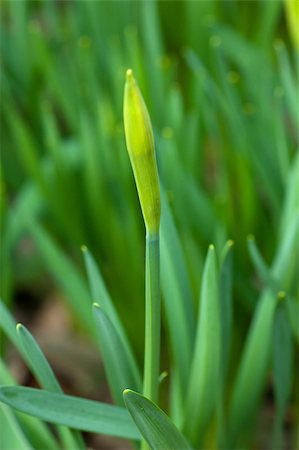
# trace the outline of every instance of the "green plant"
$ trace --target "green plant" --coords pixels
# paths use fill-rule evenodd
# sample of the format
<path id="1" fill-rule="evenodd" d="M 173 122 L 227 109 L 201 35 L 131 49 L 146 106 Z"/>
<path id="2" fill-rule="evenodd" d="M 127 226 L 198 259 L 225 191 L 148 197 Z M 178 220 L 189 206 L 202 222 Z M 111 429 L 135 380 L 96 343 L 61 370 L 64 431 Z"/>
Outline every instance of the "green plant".
<path id="1" fill-rule="evenodd" d="M 288 23 L 281 2 L 228 2 L 150 2 L 78 2 L 60 7 L 52 2 L 7 2 L 2 6 L 1 48 L 4 71 L 1 86 L 2 154 L 2 241 L 1 256 L 2 296 L 12 310 L 14 293 L 20 286 L 40 292 L 38 282 L 46 271 L 68 306 L 77 333 L 87 335 L 91 343 L 98 345 L 115 407 L 81 400 L 55 392 L 34 391 L 19 387 L 1 387 L 1 398 L 16 409 L 10 409 L 1 404 L 7 446 L 43 448 L 82 446 L 79 435 L 60 426 L 120 436 L 139 441 L 141 436 L 124 407 L 122 391 L 128 387 L 142 393 L 143 332 L 144 230 L 122 132 L 122 80 L 125 67 L 133 66 L 146 100 L 153 122 L 160 179 L 162 210 L 160 232 L 162 323 L 161 371 L 169 373 L 161 382 L 159 404 L 195 448 L 296 447 L 298 391 L 294 381 L 298 375 L 298 206 L 299 184 L 297 83 L 298 57 L 292 3 L 288 2 Z M 129 391 L 124 398 L 144 437 L 152 447 L 166 446 L 165 439 L 184 440 L 155 405 Z M 31 368 L 40 385 L 49 389 L 49 368 L 29 333 L 21 326 L 16 333 L 13 319 L 3 305 L 0 325 Z M 14 384 L 9 371 L 9 354 L 0 366 L 3 385 Z M 58 425 L 55 437 L 41 420 L 16 412 L 17 408 Z M 89 283 L 83 275 L 78 249 L 82 244 Z M 267 411 L 270 417 L 268 440 L 261 433 Z M 21 245 L 23 239 L 29 240 L 34 250 L 24 256 Z M 24 355 L 24 346 L 29 344 L 36 352 Z M 164 435 L 154 426 L 157 422 L 169 431 Z M 255 29 L 249 29 L 250 19 L 255 21 Z M 179 12 L 180 27 L 174 27 Z M 47 400 L 47 411 L 41 408 Z"/>

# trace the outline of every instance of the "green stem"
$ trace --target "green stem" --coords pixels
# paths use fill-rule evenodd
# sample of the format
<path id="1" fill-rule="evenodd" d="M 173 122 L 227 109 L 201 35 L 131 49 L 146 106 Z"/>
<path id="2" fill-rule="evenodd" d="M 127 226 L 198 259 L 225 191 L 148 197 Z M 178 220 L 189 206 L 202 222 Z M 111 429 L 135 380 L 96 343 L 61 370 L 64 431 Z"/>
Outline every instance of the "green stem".
<path id="1" fill-rule="evenodd" d="M 157 404 L 158 398 L 160 350 L 160 269 L 159 246 L 159 234 L 152 235 L 147 232 L 146 239 L 146 255 L 145 294 L 145 345 L 144 368 L 144 378 L 143 393 L 145 397 Z M 143 450 L 149 448 L 144 441 L 141 446 Z"/>
<path id="2" fill-rule="evenodd" d="M 145 397 L 156 403 L 158 400 L 158 382 L 159 372 L 160 350 L 160 275 L 159 252 L 159 234 L 151 235 L 147 233 L 146 240 L 146 276 L 145 281 L 146 285 L 145 302 L 145 349 L 144 372 L 144 385 L 143 392 Z"/>

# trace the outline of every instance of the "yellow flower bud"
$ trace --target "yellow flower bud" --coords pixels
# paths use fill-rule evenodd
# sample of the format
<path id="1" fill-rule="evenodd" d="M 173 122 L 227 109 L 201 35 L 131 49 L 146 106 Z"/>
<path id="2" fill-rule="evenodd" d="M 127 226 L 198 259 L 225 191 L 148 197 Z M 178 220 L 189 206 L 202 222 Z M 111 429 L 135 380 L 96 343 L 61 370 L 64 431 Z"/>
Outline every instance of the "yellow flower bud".
<path id="1" fill-rule="evenodd" d="M 160 218 L 160 192 L 154 142 L 153 133 L 150 118 L 144 101 L 134 77 L 131 69 L 127 70 L 124 99 L 124 125 L 125 129 L 126 143 L 134 175 L 146 229 L 149 234 L 157 234 L 159 230 Z"/>

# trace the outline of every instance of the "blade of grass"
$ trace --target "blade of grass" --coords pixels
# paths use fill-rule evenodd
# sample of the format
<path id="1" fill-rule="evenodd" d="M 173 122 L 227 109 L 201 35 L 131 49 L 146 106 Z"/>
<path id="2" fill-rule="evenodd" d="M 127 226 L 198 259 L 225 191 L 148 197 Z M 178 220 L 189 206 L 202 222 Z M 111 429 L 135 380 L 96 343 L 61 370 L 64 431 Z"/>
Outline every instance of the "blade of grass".
<path id="1" fill-rule="evenodd" d="M 289 398 L 291 390 L 293 357 L 293 347 L 292 338 L 289 321 L 287 315 L 285 300 L 282 300 L 276 310 L 274 322 L 273 351 L 273 371 L 274 391 L 276 402 L 276 410 L 273 434 L 273 448 L 284 448 L 286 444 L 283 434 L 284 428 L 284 421 Z"/>
<path id="2" fill-rule="evenodd" d="M 130 439 L 140 439 L 140 435 L 132 420 L 125 409 L 107 404 L 85 399 L 24 387 L 18 387 L 0 386 L 0 401 L 16 409 L 25 413 L 39 418 L 47 422 L 64 425 L 79 430 L 103 434 Z"/>
<path id="3" fill-rule="evenodd" d="M 227 429 L 224 406 L 224 389 L 229 363 L 230 343 L 232 328 L 232 318 L 233 314 L 232 305 L 232 276 L 233 254 L 233 242 L 229 240 L 226 244 L 222 252 L 220 272 L 219 287 L 220 314 L 221 324 L 221 354 L 220 358 L 221 362 L 219 383 L 221 386 L 219 390 L 219 397 L 217 403 L 217 439 L 219 448 L 227 448 L 226 437 L 226 427 Z"/>
<path id="4" fill-rule="evenodd" d="M 50 392 L 63 393 L 59 383 L 54 373 L 41 349 L 32 335 L 22 324 L 18 324 L 16 328 L 21 347 L 23 348 L 23 355 L 27 355 L 25 359 L 28 366 L 42 388 Z M 58 432 L 65 449 L 71 448 L 78 449 L 85 448 L 84 442 L 81 435 L 77 432 L 68 429 L 63 427 L 59 427 Z"/>
<path id="5" fill-rule="evenodd" d="M 203 438 L 204 432 L 210 419 L 216 405 L 216 400 L 219 394 L 220 358 L 220 337 L 221 329 L 220 324 L 219 301 L 219 291 L 215 250 L 214 246 L 210 245 L 207 256 L 204 268 L 200 297 L 200 304 L 194 352 L 189 381 L 187 388 L 184 430 L 186 435 L 194 445 L 198 445 Z"/>
<path id="6" fill-rule="evenodd" d="M 46 450 L 54 450 L 59 449 L 59 444 L 55 440 L 45 423 L 34 417 L 31 417 L 19 412 L 15 411 L 15 415 L 19 422 L 22 429 L 23 429 L 26 436 L 30 437 L 30 441 L 34 448 L 42 448 Z M 0 384 L 4 384 L 9 385 L 16 386 L 16 382 L 8 370 L 5 364 L 0 357 Z"/>
<path id="7" fill-rule="evenodd" d="M 221 336 L 222 347 L 221 354 L 221 363 L 223 378 L 225 378 L 228 366 L 229 359 L 230 341 L 232 328 L 233 316 L 232 293 L 233 267 L 233 241 L 228 240 L 224 248 L 221 257 L 220 279 L 219 294 L 220 306 L 221 328 L 222 329 Z"/>
<path id="8" fill-rule="evenodd" d="M 279 65 L 281 81 L 285 91 L 286 101 L 287 106 L 290 113 L 290 117 L 296 129 L 298 129 L 299 121 L 299 113 L 296 98 L 298 98 L 298 85 L 297 80 L 298 74 L 294 73 L 290 59 L 287 52 L 286 46 L 282 40 L 277 40 L 274 45 L 277 55 Z"/>
<path id="9" fill-rule="evenodd" d="M 254 238 L 250 236 L 248 239 L 248 246 L 250 254 L 252 261 L 256 268 L 257 272 L 266 285 L 272 290 L 274 296 L 277 294 L 283 298 L 285 298 L 287 314 L 288 314 L 289 322 L 295 338 L 299 343 L 299 327 L 297 317 L 299 317 L 299 306 L 294 298 L 280 289 L 280 285 L 276 278 L 273 276 L 262 257 L 257 246 L 256 246 Z"/>
<path id="10" fill-rule="evenodd" d="M 31 334 L 20 323 L 18 326 L 2 301 L 0 299 L 0 326 L 9 338 L 14 344 L 43 388 L 62 393 L 60 386 L 53 372 L 40 348 Z M 58 430 L 62 440 L 67 448 L 70 446 L 76 448 L 84 448 L 83 442 L 80 441 L 80 436 L 75 436 L 76 442 L 71 434 L 70 430 L 63 429 Z"/>
<path id="11" fill-rule="evenodd" d="M 116 332 L 117 329 L 118 338 L 123 349 L 124 356 L 127 360 L 128 368 L 131 374 L 133 385 L 137 389 L 141 389 L 142 383 L 140 372 L 134 355 L 126 334 L 110 296 L 105 285 L 102 275 L 90 251 L 83 245 L 82 249 L 91 293 L 91 297 L 94 302 L 97 302 L 107 317 Z M 109 337 L 107 334 L 107 346 L 109 342 Z M 103 346 L 104 342 L 102 342 Z"/>
<path id="12" fill-rule="evenodd" d="M 195 332 L 194 313 L 193 299 L 186 269 L 186 264 L 182 248 L 172 215 L 164 194 L 162 197 L 162 213 L 160 233 L 161 235 L 161 280 L 163 296 L 163 300 L 171 342 L 176 370 L 178 373 L 180 389 L 183 391 L 188 379 L 191 360 L 191 355 Z"/>
<path id="13" fill-rule="evenodd" d="M 26 361 L 30 369 L 34 375 L 41 386 L 46 390 L 53 392 L 62 393 L 62 390 L 57 379 L 44 354 L 36 341 L 29 331 L 23 325 L 19 323 L 16 327 L 17 335 L 19 342 L 19 347 L 21 346 L 23 350 L 23 355 L 26 355 Z"/>
<path id="14" fill-rule="evenodd" d="M 286 306 L 289 320 L 295 340 L 296 340 L 298 345 L 299 345 L 299 324 L 297 319 L 299 316 L 299 303 L 294 300 L 290 298 L 286 298 Z"/>
<path id="15" fill-rule="evenodd" d="M 34 450 L 24 433 L 22 429 L 18 423 L 16 418 L 13 412 L 7 406 L 2 404 L 0 407 L 0 411 L 1 435 L 1 448 L 6 449 L 15 449 Z"/>
<path id="16" fill-rule="evenodd" d="M 246 342 L 244 351 L 239 368 L 232 396 L 230 415 L 230 445 L 234 445 L 239 433 L 247 427 L 257 408 L 264 384 L 267 365 L 268 364 L 276 301 L 275 297 L 270 289 L 266 289 L 259 300 L 256 310 Z M 278 249 L 270 272 L 274 279 L 279 281 L 284 288 L 291 286 L 293 277 L 296 271 L 296 260 L 298 235 L 299 219 L 296 213 L 292 220 L 288 225 L 288 229 L 286 234 L 280 244 Z M 244 397 L 244 392 L 251 392 L 250 396 Z M 266 270 L 263 264 L 261 271 Z"/>
<path id="17" fill-rule="evenodd" d="M 299 151 L 294 158 L 286 180 L 286 189 L 282 213 L 280 221 L 280 228 L 279 233 L 281 240 L 285 236 L 288 231 L 287 229 L 294 216 L 298 212 L 299 208 L 298 204 L 299 192 Z"/>
<path id="18" fill-rule="evenodd" d="M 256 40 L 262 48 L 266 49 L 272 44 L 273 36 L 276 26 L 278 20 L 279 20 L 282 7 L 282 2 L 261 2 L 259 5 L 260 10 L 257 14 L 258 22 L 257 20 L 255 34 Z"/>
<path id="19" fill-rule="evenodd" d="M 253 236 L 248 236 L 247 240 L 249 252 L 250 256 L 259 276 L 260 276 L 263 282 L 272 290 L 274 295 L 278 293 L 280 290 L 279 284 L 274 278 L 271 274 L 270 271 L 262 257 L 258 248 L 256 245 L 255 240 Z"/>
<path id="20" fill-rule="evenodd" d="M 117 404 L 122 405 L 123 403 L 122 393 L 126 386 L 136 387 L 136 384 L 130 363 L 127 357 L 127 353 L 119 333 L 112 322 L 102 308 L 96 303 L 94 303 L 93 308 L 94 318 L 96 323 L 99 343 L 109 385 L 114 398 Z"/>
<path id="21" fill-rule="evenodd" d="M 294 214 L 287 227 L 286 232 L 279 244 L 271 269 L 271 273 L 275 279 L 279 280 L 283 288 L 288 293 L 295 281 L 295 276 L 298 283 L 297 270 L 298 272 L 299 243 L 299 211 L 295 210 Z"/>
<path id="22" fill-rule="evenodd" d="M 155 0 L 151 2 L 144 2 L 140 3 L 142 23 L 142 34 L 145 48 L 147 53 L 147 58 L 143 61 L 147 68 L 148 78 L 149 90 L 152 96 L 152 100 L 150 104 L 156 118 L 162 120 L 162 114 L 164 106 L 164 101 L 163 103 L 165 89 L 164 88 L 163 78 L 160 73 L 159 62 L 163 52 L 163 46 L 162 39 L 160 34 L 161 30 L 157 8 L 157 2 Z"/>
<path id="23" fill-rule="evenodd" d="M 143 437 L 152 449 L 163 450 L 181 449 L 182 450 L 191 448 L 186 440 L 164 412 L 152 402 L 145 397 L 136 392 L 126 389 L 123 394 L 126 406 Z"/>
<path id="24" fill-rule="evenodd" d="M 271 342 L 274 316 L 276 304 L 276 300 L 271 291 L 267 289 L 259 300 L 248 334 L 246 341 L 237 376 L 234 384 L 230 409 L 229 420 L 229 446 L 233 448 L 239 435 L 249 424 L 253 425 L 252 418 L 255 412 L 264 386 L 266 371 L 269 359 L 270 346 Z M 243 394 L 248 393 L 248 395 Z"/>

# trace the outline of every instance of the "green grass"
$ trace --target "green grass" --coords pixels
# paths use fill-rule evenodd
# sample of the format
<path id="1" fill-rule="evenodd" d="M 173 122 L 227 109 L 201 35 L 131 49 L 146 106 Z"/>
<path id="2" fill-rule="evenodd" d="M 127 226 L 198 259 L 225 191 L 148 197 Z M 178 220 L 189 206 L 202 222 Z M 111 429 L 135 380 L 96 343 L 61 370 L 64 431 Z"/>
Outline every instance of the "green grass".
<path id="1" fill-rule="evenodd" d="M 8 309 L 1 307 L 1 384 L 12 385 L 7 349 L 11 342 L 32 366 L 21 345 L 33 339 L 27 330 L 16 333 L 13 317 L 16 295 L 22 288 L 42 299 L 41 280 L 50 275 L 52 290 L 59 290 L 71 314 L 73 327 L 95 344 L 104 365 L 113 399 L 118 405 L 96 426 L 97 415 L 106 410 L 102 403 L 83 405 L 88 412 L 84 422 L 77 399 L 67 397 L 76 410 L 76 429 L 102 433 L 107 425 L 110 434 L 132 438 L 154 438 L 152 445 L 166 445 L 155 426 L 159 423 L 195 448 L 296 448 L 298 441 L 298 374 L 299 315 L 299 185 L 298 128 L 299 62 L 297 38 L 290 20 L 295 3 L 234 1 L 224 2 L 91 1 L 87 2 L 1 2 L 0 46 L 1 50 L 1 225 L 1 295 Z M 160 262 L 162 313 L 161 370 L 169 374 L 160 386 L 159 405 L 173 422 L 160 415 L 160 409 L 133 393 L 126 396 L 140 434 L 124 409 L 122 391 L 127 388 L 141 392 L 144 343 L 145 230 L 125 141 L 123 122 L 123 94 L 126 70 L 132 68 L 149 111 L 154 132 L 161 191 Z M 55 399 L 65 403 L 61 393 L 46 393 L 52 410 L 40 419 L 16 412 L 18 408 L 33 415 L 26 387 L 0 388 L 1 400 L 16 409 L 9 409 L 1 403 L 1 415 L 6 426 L 5 444 L 21 448 L 38 448 L 39 440 L 45 449 L 61 445 L 41 420 L 55 422 L 61 431 L 61 443 L 79 436 L 66 428 L 73 423 L 69 416 L 58 419 Z M 270 410 L 270 431 L 265 438 L 262 433 L 264 416 Z M 46 363 L 35 340 L 35 353 L 43 369 Z M 33 373 L 43 388 L 43 380 L 37 370 Z M 30 243 L 31 252 L 22 251 L 24 242 Z M 137 414 L 146 404 L 147 417 Z M 35 391 L 37 402 L 43 402 L 41 393 Z"/>

